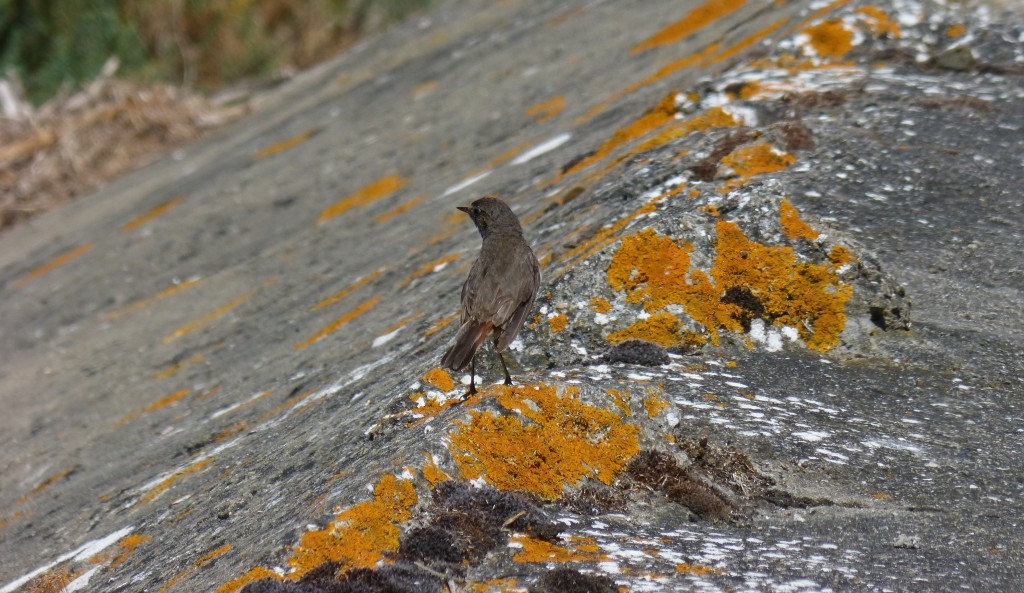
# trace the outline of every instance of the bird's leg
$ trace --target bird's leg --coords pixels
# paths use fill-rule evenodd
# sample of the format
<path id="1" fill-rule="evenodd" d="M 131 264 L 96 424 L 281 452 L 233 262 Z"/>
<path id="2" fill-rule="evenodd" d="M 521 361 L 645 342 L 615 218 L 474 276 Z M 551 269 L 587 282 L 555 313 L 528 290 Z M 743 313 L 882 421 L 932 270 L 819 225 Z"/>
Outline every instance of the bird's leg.
<path id="1" fill-rule="evenodd" d="M 471 381 L 468 394 L 466 395 L 474 395 L 478 392 L 475 387 L 475 353 L 471 360 L 470 366 L 471 368 Z"/>
<path id="2" fill-rule="evenodd" d="M 495 342 L 495 349 L 498 356 L 501 362 L 504 373 L 504 384 L 508 386 L 513 386 L 512 380 L 501 352 L 497 351 L 497 339 Z"/>

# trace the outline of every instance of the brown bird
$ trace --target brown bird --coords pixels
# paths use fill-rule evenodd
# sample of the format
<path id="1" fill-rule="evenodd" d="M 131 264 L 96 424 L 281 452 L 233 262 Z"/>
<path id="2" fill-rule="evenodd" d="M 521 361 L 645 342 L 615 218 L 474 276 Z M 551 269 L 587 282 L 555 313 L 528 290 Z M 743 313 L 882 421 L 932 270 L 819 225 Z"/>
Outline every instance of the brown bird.
<path id="1" fill-rule="evenodd" d="M 454 344 L 444 355 L 441 365 L 455 371 L 460 371 L 469 363 L 471 380 L 469 394 L 475 394 L 475 354 L 487 337 L 493 333 L 493 343 L 504 371 L 504 385 L 513 385 L 502 353 L 519 333 L 534 302 L 540 282 L 540 266 L 532 250 L 523 237 L 521 225 L 517 217 L 505 203 L 490 195 L 474 201 L 470 207 L 461 206 L 457 208 L 470 215 L 482 237 L 482 245 L 479 257 L 473 265 L 463 286 L 461 294 L 461 325 L 456 335 Z"/>

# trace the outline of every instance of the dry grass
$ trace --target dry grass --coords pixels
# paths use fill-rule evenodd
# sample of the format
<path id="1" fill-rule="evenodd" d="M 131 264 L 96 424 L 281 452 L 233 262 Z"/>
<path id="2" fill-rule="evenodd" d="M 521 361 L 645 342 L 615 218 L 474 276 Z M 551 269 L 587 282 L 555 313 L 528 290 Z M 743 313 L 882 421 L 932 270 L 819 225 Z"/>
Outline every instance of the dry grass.
<path id="1" fill-rule="evenodd" d="M 266 75 L 283 68 L 302 68 L 335 53 L 350 43 L 364 27 L 364 16 L 372 3 L 366 0 L 311 0 L 300 2 L 285 0 L 198 0 L 187 5 L 179 0 L 151 0 L 125 3 L 126 18 L 134 24 L 147 53 L 164 76 L 187 85 L 214 88 L 241 78 Z"/>
<path id="2" fill-rule="evenodd" d="M 49 570 L 32 580 L 25 586 L 24 593 L 63 593 L 68 585 L 76 578 L 68 565 L 62 565 Z"/>
<path id="3" fill-rule="evenodd" d="M 114 78 L 117 62 L 113 57 L 98 78 L 73 94 L 66 91 L 37 108 L 24 99 L 26 93 L 11 70 L 0 76 L 0 232 L 99 187 L 126 172 L 145 165 L 248 111 L 248 104 L 224 105 L 190 89 L 218 89 L 229 83 L 235 90 L 293 69 L 305 67 L 339 52 L 360 36 L 425 5 L 428 0 L 311 0 L 297 3 L 286 0 L 155 0 L 123 3 L 124 16 L 133 26 L 150 61 L 140 78 L 172 80 L 176 83 L 147 84 Z M 138 79 L 139 71 L 128 74 Z"/>
<path id="4" fill-rule="evenodd" d="M 247 105 L 220 106 L 199 94 L 167 84 L 146 85 L 112 78 L 112 67 L 105 74 L 75 94 L 56 96 L 36 110 L 24 103 L 19 106 L 17 117 L 0 118 L 0 231 L 57 206 L 100 186 L 121 174 L 144 165 L 247 111 Z"/>

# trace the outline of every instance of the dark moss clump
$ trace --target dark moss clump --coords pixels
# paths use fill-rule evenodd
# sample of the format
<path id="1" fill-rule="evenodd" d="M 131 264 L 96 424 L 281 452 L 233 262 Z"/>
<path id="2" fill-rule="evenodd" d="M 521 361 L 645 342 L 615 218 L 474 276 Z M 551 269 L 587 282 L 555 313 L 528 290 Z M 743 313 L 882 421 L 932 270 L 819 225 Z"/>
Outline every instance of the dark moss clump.
<path id="1" fill-rule="evenodd" d="M 440 593 L 442 589 L 442 580 L 436 576 L 413 565 L 401 564 L 393 564 L 374 569 L 358 569 L 347 572 L 339 578 L 336 589 L 325 590 L 321 593 Z"/>
<path id="2" fill-rule="evenodd" d="M 597 482 L 588 482 L 580 488 L 563 498 L 562 502 L 566 508 L 580 515 L 597 515 L 607 513 L 621 512 L 625 510 L 628 499 L 623 490 Z"/>
<path id="3" fill-rule="evenodd" d="M 262 579 L 248 584 L 242 588 L 241 593 L 313 593 L 314 590 L 304 588 L 297 583 L 288 581 L 281 581 L 273 579 Z"/>
<path id="4" fill-rule="evenodd" d="M 775 123 L 769 129 L 776 131 L 781 137 L 787 151 L 805 150 L 813 148 L 816 143 L 810 130 L 799 120 L 792 120 Z"/>
<path id="5" fill-rule="evenodd" d="M 608 350 L 604 355 L 604 361 L 611 363 L 622 363 L 649 366 L 658 366 L 669 363 L 669 358 L 666 350 L 657 344 L 642 339 L 628 339 L 620 342 Z"/>
<path id="6" fill-rule="evenodd" d="M 708 182 L 713 181 L 716 177 L 720 160 L 738 147 L 758 137 L 757 133 L 748 128 L 742 127 L 733 130 L 723 137 L 719 139 L 706 157 L 689 167 L 694 180 Z"/>
<path id="7" fill-rule="evenodd" d="M 374 569 L 359 568 L 338 575 L 339 564 L 328 562 L 307 573 L 303 578 L 296 582 L 267 579 L 256 581 L 247 585 L 242 589 L 242 593 L 441 593 L 443 583 L 439 577 L 414 565 L 402 563 L 390 564 Z"/>
<path id="8" fill-rule="evenodd" d="M 692 468 L 701 472 L 717 484 L 728 487 L 734 491 L 755 494 L 763 491 L 774 484 L 774 480 L 758 472 L 749 456 L 732 445 L 723 446 L 710 443 L 706 436 L 696 440 L 689 439 L 682 435 L 677 435 L 677 446 L 687 454 L 692 463 Z"/>
<path id="9" fill-rule="evenodd" d="M 731 511 L 730 505 L 702 480 L 685 469 L 670 455 L 656 451 L 645 451 L 634 457 L 627 467 L 626 473 L 634 481 L 662 494 L 672 501 L 684 506 L 701 518 L 707 520 L 721 520 L 728 519 Z"/>
<path id="10" fill-rule="evenodd" d="M 751 331 L 751 323 L 754 318 L 765 318 L 765 312 L 763 304 L 759 298 L 751 292 L 749 288 L 741 286 L 730 286 L 725 293 L 720 299 L 722 303 L 735 305 L 741 310 L 732 316 L 743 326 L 744 333 Z"/>
<path id="11" fill-rule="evenodd" d="M 566 568 L 559 568 L 543 574 L 535 584 L 527 589 L 531 593 L 617 593 L 618 590 L 613 580 L 607 577 L 596 575 L 588 575 L 574 569 Z"/>
<path id="12" fill-rule="evenodd" d="M 447 481 L 439 484 L 433 491 L 433 505 L 437 511 L 466 514 L 475 522 L 492 529 L 511 530 L 522 532 L 539 539 L 554 541 L 562 529 L 553 523 L 541 509 L 537 498 L 525 493 L 500 491 L 492 487 L 475 488 L 468 484 L 455 481 Z"/>
<path id="13" fill-rule="evenodd" d="M 400 556 L 419 561 L 438 561 L 457 564 L 469 559 L 470 548 L 469 541 L 471 539 L 457 529 L 449 529 L 434 525 L 415 528 L 402 537 L 398 552 Z M 460 525 L 464 531 L 466 526 Z"/>

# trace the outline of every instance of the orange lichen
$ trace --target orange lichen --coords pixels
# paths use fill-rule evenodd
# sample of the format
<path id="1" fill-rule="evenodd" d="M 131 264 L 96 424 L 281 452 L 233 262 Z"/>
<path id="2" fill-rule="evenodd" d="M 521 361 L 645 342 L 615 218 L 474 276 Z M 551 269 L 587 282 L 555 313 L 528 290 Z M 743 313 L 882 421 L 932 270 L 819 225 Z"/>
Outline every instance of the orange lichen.
<path id="1" fill-rule="evenodd" d="M 644 87 L 660 80 L 681 69 L 686 68 L 705 59 L 720 49 L 721 45 L 714 43 L 709 45 L 699 52 L 679 59 L 662 67 L 653 74 L 640 81 L 636 82 L 604 99 L 604 100 L 588 109 L 585 113 L 577 118 L 574 122 L 576 126 L 589 120 L 599 113 L 603 112 L 613 102 Z"/>
<path id="2" fill-rule="evenodd" d="M 463 228 L 461 216 L 453 215 L 447 215 L 441 227 L 441 231 L 433 235 L 426 241 L 409 250 L 409 253 L 421 253 L 425 247 L 438 244 L 446 240 Z M 451 219 L 459 218 L 459 223 L 453 223 Z"/>
<path id="3" fill-rule="evenodd" d="M 460 312 L 456 312 L 454 313 L 442 318 L 433 324 L 424 332 L 424 336 L 428 337 L 444 328 L 460 317 Z"/>
<path id="4" fill-rule="evenodd" d="M 578 397 L 579 389 L 570 385 L 559 395 L 554 385 L 539 384 L 519 386 L 495 386 L 486 390 L 503 406 L 517 414 L 508 415 L 472 410 L 468 421 L 456 421 L 459 431 L 451 435 L 449 448 L 464 480 L 483 478 L 501 490 L 530 490 L 546 499 L 558 499 L 564 486 L 574 484 L 586 477 L 594 477 L 608 484 L 638 451 L 638 427 L 626 423 L 615 413 L 583 403 Z"/>
<path id="5" fill-rule="evenodd" d="M 794 251 L 786 246 L 770 247 L 748 240 L 736 223 L 720 221 L 717 226 L 718 239 L 717 254 L 711 274 L 720 288 L 737 287 L 746 288 L 762 305 L 766 318 L 773 319 L 776 325 L 790 325 L 798 328 L 801 338 L 813 349 L 826 351 L 837 345 L 846 320 L 844 305 L 853 292 L 851 287 L 840 282 L 829 266 L 797 261 Z M 723 326 L 738 329 L 738 305 L 719 302 L 719 320 Z"/>
<path id="6" fill-rule="evenodd" d="M 201 354 L 196 355 L 183 361 L 173 364 L 166 368 L 158 372 L 154 376 L 155 379 L 160 379 L 168 377 L 172 375 L 182 368 L 203 361 L 205 357 Z"/>
<path id="7" fill-rule="evenodd" d="M 849 249 L 841 245 L 835 244 L 827 257 L 837 268 L 855 261 L 855 258 Z"/>
<path id="8" fill-rule="evenodd" d="M 736 44 L 710 57 L 707 61 L 708 64 L 714 64 L 727 60 L 740 53 L 766 38 L 791 20 L 787 17 L 783 17 L 765 28 L 750 35 Z"/>
<path id="9" fill-rule="evenodd" d="M 591 155 L 579 161 L 568 169 L 569 173 L 576 172 L 602 160 L 618 147 L 626 143 L 639 138 L 668 123 L 674 121 L 676 110 L 675 98 L 676 92 L 667 94 L 655 107 L 627 126 L 620 128 Z"/>
<path id="10" fill-rule="evenodd" d="M 809 44 L 817 56 L 826 59 L 839 59 L 852 49 L 853 34 L 840 19 L 829 20 L 807 27 L 803 31 L 809 38 Z"/>
<path id="11" fill-rule="evenodd" d="M 590 301 L 590 307 L 594 312 L 603 314 L 607 313 L 611 311 L 611 305 L 608 300 L 603 297 L 593 297 Z"/>
<path id="12" fill-rule="evenodd" d="M 198 460 L 173 473 L 154 486 L 141 496 L 135 505 L 146 504 L 152 501 L 165 492 L 176 482 L 185 477 L 200 470 L 210 463 L 213 459 L 206 457 Z"/>
<path id="13" fill-rule="evenodd" d="M 517 587 L 517 580 L 510 577 L 508 578 L 498 578 L 480 582 L 466 581 L 461 589 L 467 593 L 511 593 L 512 589 L 525 592 L 527 590 Z"/>
<path id="14" fill-rule="evenodd" d="M 223 584 L 215 590 L 215 593 L 234 593 L 238 591 L 248 584 L 255 581 L 268 578 L 282 581 L 282 577 L 273 571 L 263 567 L 255 567 L 244 574 Z"/>
<path id="15" fill-rule="evenodd" d="M 666 144 L 676 139 L 684 137 L 693 132 L 703 131 L 714 128 L 733 127 L 740 125 L 741 121 L 721 107 L 714 107 L 695 115 L 690 118 L 673 123 L 663 131 L 638 146 L 635 152 L 640 152 Z"/>
<path id="16" fill-rule="evenodd" d="M 236 411 L 240 409 L 250 405 L 263 398 L 267 396 L 273 392 L 273 390 L 266 390 L 252 396 L 247 400 L 241 402 L 230 408 L 230 411 Z M 217 415 L 221 415 L 219 412 Z"/>
<path id="17" fill-rule="evenodd" d="M 249 429 L 250 428 L 250 424 L 244 421 L 239 421 L 225 428 L 214 437 L 213 442 L 218 443 L 223 442 Z M 266 391 L 265 393 L 270 393 L 270 391 Z"/>
<path id="18" fill-rule="evenodd" d="M 215 549 L 202 556 L 193 563 L 195 567 L 201 567 L 206 565 L 213 561 L 217 557 L 226 553 L 232 549 L 231 544 L 225 544 Z"/>
<path id="19" fill-rule="evenodd" d="M 533 137 L 517 144 L 509 148 L 488 160 L 483 166 L 475 170 L 471 173 L 470 177 L 478 175 L 490 170 L 499 165 L 521 154 L 535 145 L 541 140 L 537 137 Z M 460 221 L 464 220 L 460 215 L 455 215 Z"/>
<path id="20" fill-rule="evenodd" d="M 257 423 L 263 422 L 269 419 L 277 416 L 289 408 L 293 408 L 316 391 L 314 388 L 295 395 L 287 399 L 270 410 L 266 411 L 258 418 Z"/>
<path id="21" fill-rule="evenodd" d="M 424 452 L 427 461 L 422 470 L 422 474 L 425 480 L 432 486 L 434 486 L 441 482 L 451 480 L 451 477 L 439 467 L 430 453 Z"/>
<path id="22" fill-rule="evenodd" d="M 126 561 L 129 556 L 131 556 L 139 546 L 151 540 L 152 536 L 144 534 L 133 534 L 121 539 L 118 543 L 118 550 L 117 554 L 111 562 L 109 566 L 114 567 Z"/>
<path id="23" fill-rule="evenodd" d="M 63 469 L 48 477 L 36 486 L 29 492 L 21 496 L 15 501 L 15 505 L 20 505 L 25 503 L 32 497 L 38 494 L 55 483 L 71 474 L 73 470 L 71 469 Z"/>
<path id="24" fill-rule="evenodd" d="M 447 393 L 455 388 L 455 383 L 448 371 L 442 368 L 433 368 L 425 373 L 421 378 L 424 382 L 438 389 L 443 392 Z"/>
<path id="25" fill-rule="evenodd" d="M 27 511 L 20 510 L 6 516 L 0 517 L 0 529 L 4 529 L 14 521 L 21 518 L 26 516 L 31 515 L 31 511 L 25 512 Z"/>
<path id="26" fill-rule="evenodd" d="M 342 299 L 349 294 L 365 285 L 373 280 L 381 274 L 382 270 L 378 269 L 371 272 L 363 276 L 344 288 L 319 302 L 310 308 L 310 311 L 315 311 L 333 304 Z"/>
<path id="27" fill-rule="evenodd" d="M 530 107 L 526 109 L 526 115 L 534 118 L 539 123 L 547 120 L 561 113 L 566 108 L 566 99 L 562 96 L 557 96 L 548 100 Z"/>
<path id="28" fill-rule="evenodd" d="M 962 24 L 953 24 L 946 29 L 946 35 L 951 38 L 958 38 L 964 35 L 967 31 L 967 27 Z"/>
<path id="29" fill-rule="evenodd" d="M 857 63 L 851 60 L 836 60 L 820 63 L 814 60 L 787 54 L 783 54 L 775 56 L 752 59 L 746 66 L 749 71 L 766 70 L 783 70 L 791 74 L 796 74 L 801 72 L 831 70 L 845 68 L 854 68 Z M 763 83 L 762 89 L 775 91 L 778 97 L 788 92 L 793 92 L 793 86 L 780 82 L 773 83 Z M 765 98 L 763 95 L 757 98 Z"/>
<path id="30" fill-rule="evenodd" d="M 380 336 L 386 336 L 396 331 L 422 316 L 423 312 L 416 312 L 404 317 L 390 326 L 381 333 Z"/>
<path id="31" fill-rule="evenodd" d="M 431 93 L 438 88 L 439 84 L 438 80 L 430 80 L 419 84 L 412 90 L 411 95 L 413 100 L 418 100 Z"/>
<path id="32" fill-rule="evenodd" d="M 440 270 L 444 268 L 449 263 L 457 259 L 462 256 L 462 252 L 455 252 L 427 263 L 418 268 L 402 281 L 400 287 L 405 287 L 415 279 Z"/>
<path id="33" fill-rule="evenodd" d="M 294 345 L 293 348 L 297 350 L 305 347 L 315 342 L 332 333 L 370 309 L 380 300 L 380 297 L 373 297 L 320 330 L 316 333 L 305 340 Z"/>
<path id="34" fill-rule="evenodd" d="M 676 565 L 676 571 L 678 572 L 699 575 L 706 575 L 711 574 L 718 575 L 725 574 L 724 570 L 718 568 L 695 564 L 681 563 Z"/>
<path id="35" fill-rule="evenodd" d="M 275 143 L 256 152 L 253 156 L 253 160 L 259 160 L 264 158 L 294 147 L 304 142 L 321 131 L 320 129 L 314 128 L 280 142 Z"/>
<path id="36" fill-rule="evenodd" d="M 601 553 L 600 548 L 593 539 L 588 537 L 572 538 L 570 546 L 561 546 L 552 542 L 534 538 L 524 534 L 516 534 L 510 538 L 510 545 L 521 548 L 519 552 L 514 555 L 513 561 L 522 563 L 553 562 L 564 563 L 568 562 L 601 561 L 607 559 L 607 555 Z"/>
<path id="37" fill-rule="evenodd" d="M 374 489 L 374 499 L 353 506 L 337 514 L 332 522 L 324 529 L 306 532 L 287 563 L 294 569 L 289 575 L 289 579 L 297 579 L 311 570 L 326 562 L 340 562 L 339 572 L 357 568 L 372 568 L 387 553 L 397 550 L 399 542 L 399 524 L 411 517 L 411 509 L 418 500 L 412 483 L 389 474 L 382 477 Z"/>
<path id="38" fill-rule="evenodd" d="M 616 235 L 638 216 L 656 211 L 658 201 L 662 198 L 656 197 L 636 210 L 624 216 L 610 226 L 605 226 L 600 229 L 591 237 L 583 241 L 573 249 L 562 255 L 561 260 L 570 261 L 578 257 L 585 259 L 611 243 L 616 239 Z"/>
<path id="39" fill-rule="evenodd" d="M 126 223 L 120 229 L 121 232 L 128 232 L 164 214 L 184 201 L 184 196 L 180 195 L 168 201 L 156 206 Z"/>
<path id="40" fill-rule="evenodd" d="M 566 329 L 568 322 L 567 316 L 563 313 L 560 313 L 555 315 L 548 317 L 548 323 L 552 333 L 558 333 Z"/>
<path id="41" fill-rule="evenodd" d="M 743 306 L 743 299 L 755 301 L 763 316 L 776 324 L 796 327 L 809 347 L 825 352 L 837 344 L 846 319 L 844 307 L 852 291 L 851 287 L 840 282 L 830 266 L 797 261 L 795 253 L 787 246 L 771 247 L 749 241 L 734 222 L 718 221 L 716 228 L 718 236 L 717 251 L 713 268 L 708 272 L 689 269 L 691 244 L 678 244 L 648 228 L 625 238 L 608 268 L 607 277 L 612 288 L 626 292 L 627 302 L 641 303 L 648 312 L 660 311 L 669 304 L 678 304 L 709 333 L 712 341 L 717 345 L 719 328 L 739 332 L 743 331 L 742 319 L 753 310 Z M 669 320 L 663 316 L 658 322 L 664 324 Z"/>
<path id="42" fill-rule="evenodd" d="M 323 210 L 317 220 L 317 225 L 342 214 L 350 209 L 367 205 L 375 201 L 400 190 L 408 184 L 409 180 L 396 175 L 391 175 L 379 179 L 364 186 L 352 194 Z"/>
<path id="43" fill-rule="evenodd" d="M 627 292 L 627 302 L 642 303 L 648 312 L 658 311 L 678 300 L 678 287 L 688 285 L 687 276 L 690 270 L 690 253 L 693 247 L 686 243 L 678 245 L 671 239 L 648 228 L 624 238 L 607 271 L 607 280 L 614 290 Z"/>
<path id="44" fill-rule="evenodd" d="M 258 291 L 254 290 L 242 295 L 200 318 L 181 327 L 166 336 L 162 340 L 163 344 L 167 344 L 180 337 L 190 332 L 200 328 L 212 322 L 248 300 Z"/>
<path id="45" fill-rule="evenodd" d="M 386 221 L 405 212 L 422 203 L 430 197 L 429 195 L 422 195 L 399 204 L 390 210 L 375 217 L 373 222 L 381 223 Z"/>
<path id="46" fill-rule="evenodd" d="M 647 390 L 647 398 L 642 402 L 650 418 L 654 418 L 662 411 L 672 406 L 669 402 L 663 398 L 664 390 L 660 388 L 648 388 Z"/>
<path id="47" fill-rule="evenodd" d="M 741 146 L 737 148 L 728 155 L 722 158 L 721 162 L 742 178 L 748 178 L 754 175 L 782 170 L 792 165 L 796 160 L 794 156 L 783 151 L 778 150 L 769 143 L 761 141 L 756 143 Z"/>
<path id="48" fill-rule="evenodd" d="M 738 10 L 745 4 L 747 0 L 707 0 L 706 2 L 689 12 L 684 18 L 665 27 L 654 35 L 633 47 L 631 53 L 638 53 L 656 47 L 671 44 L 679 41 L 714 22 Z"/>
<path id="49" fill-rule="evenodd" d="M 170 589 L 180 581 L 191 574 L 197 569 L 202 567 L 210 563 L 217 557 L 231 550 L 232 546 L 228 543 L 205 554 L 196 560 L 190 565 L 173 577 L 159 589 L 158 593 L 163 593 Z"/>
<path id="50" fill-rule="evenodd" d="M 190 394 L 193 391 L 190 389 L 183 389 L 170 394 L 134 412 L 128 414 L 119 420 L 117 424 L 119 426 L 126 424 L 146 413 L 155 411 L 171 405 L 175 403 Z"/>
<path id="51" fill-rule="evenodd" d="M 608 390 L 608 395 L 612 397 L 614 402 L 622 413 L 624 417 L 632 416 L 632 412 L 629 406 L 629 402 L 631 399 L 631 395 L 628 391 L 612 388 Z"/>
<path id="52" fill-rule="evenodd" d="M 32 270 L 11 284 L 11 289 L 14 290 L 23 286 L 29 282 L 78 257 L 86 253 L 92 249 L 92 243 L 81 245 L 71 249 L 40 266 Z"/>
<path id="53" fill-rule="evenodd" d="M 798 210 L 788 200 L 784 199 L 780 201 L 780 216 L 779 221 L 784 233 L 789 239 L 794 240 L 798 238 L 803 238 L 812 241 L 818 239 L 819 233 L 801 219 Z"/>
<path id="54" fill-rule="evenodd" d="M 864 15 L 866 22 L 876 36 L 887 36 L 891 38 L 898 38 L 900 35 L 900 27 L 898 23 L 890 18 L 889 14 L 877 7 L 873 6 L 865 6 L 858 9 L 857 13 Z"/>
<path id="55" fill-rule="evenodd" d="M 183 289 L 195 285 L 202 279 L 198 277 L 193 277 L 168 287 L 149 297 L 141 299 L 105 315 L 108 320 L 113 319 L 125 314 L 145 307 L 159 300 L 167 297 Z"/>
<path id="56" fill-rule="evenodd" d="M 785 33 L 787 35 L 791 33 L 795 30 L 803 29 L 806 24 L 816 21 L 821 17 L 834 11 L 848 4 L 852 0 L 834 0 L 833 2 L 814 11 L 808 14 L 791 29 Z"/>
<path id="57" fill-rule="evenodd" d="M 669 347 L 679 344 L 682 340 L 680 320 L 667 311 L 660 311 L 645 319 L 640 320 L 626 328 L 609 334 L 607 339 L 614 344 L 630 339 L 639 339 L 655 343 L 665 347 Z"/>

